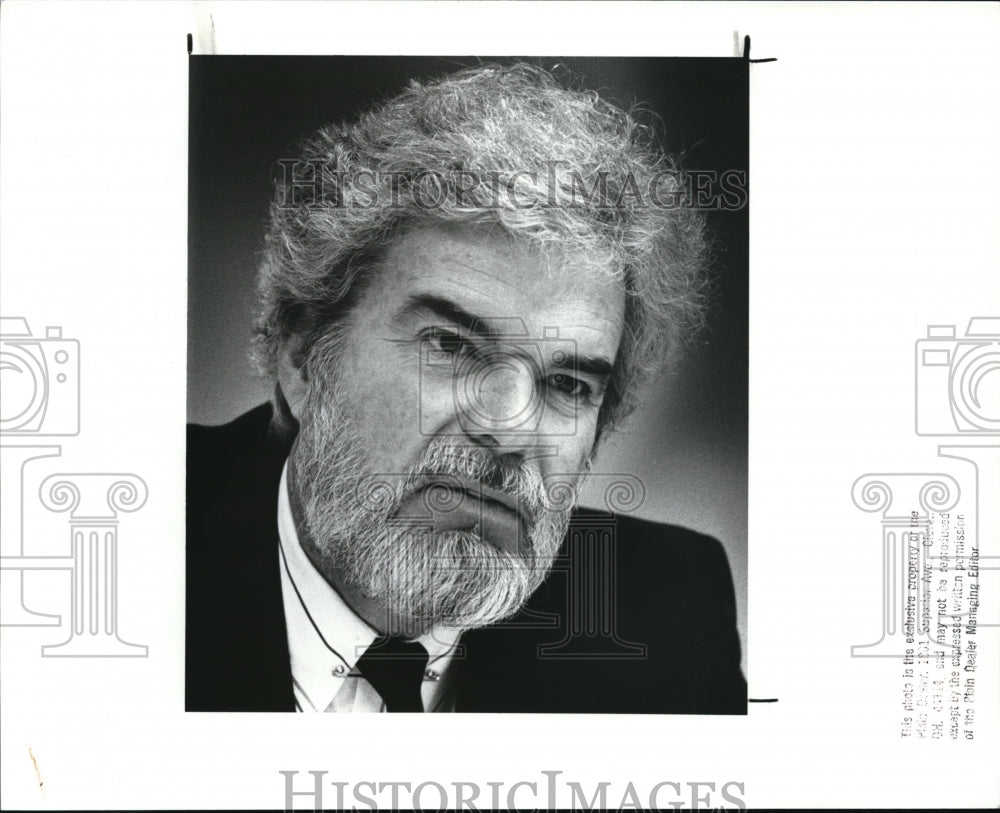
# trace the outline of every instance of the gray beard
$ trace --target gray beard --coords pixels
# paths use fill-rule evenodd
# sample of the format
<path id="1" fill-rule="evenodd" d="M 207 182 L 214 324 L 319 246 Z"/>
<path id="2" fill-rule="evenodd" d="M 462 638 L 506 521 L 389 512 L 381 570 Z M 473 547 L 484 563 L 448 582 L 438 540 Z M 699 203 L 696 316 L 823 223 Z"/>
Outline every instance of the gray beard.
<path id="1" fill-rule="evenodd" d="M 404 473 L 380 473 L 374 470 L 344 408 L 346 400 L 333 382 L 312 380 L 291 462 L 292 485 L 301 513 L 300 540 L 313 562 L 329 583 L 346 587 L 386 608 L 388 616 L 381 628 L 446 626 L 467 629 L 484 626 L 514 615 L 548 576 L 568 526 L 576 489 L 567 496 L 564 476 L 557 500 L 549 497 L 538 471 L 500 459 L 481 447 L 432 439 L 419 462 Z M 448 500 L 455 492 L 434 489 L 433 482 L 446 483 L 451 476 L 482 483 L 515 497 L 526 519 L 525 532 L 514 553 L 499 549 L 482 538 L 479 530 L 434 530 L 429 523 L 398 517 L 402 502 L 422 489 L 425 506 Z"/>

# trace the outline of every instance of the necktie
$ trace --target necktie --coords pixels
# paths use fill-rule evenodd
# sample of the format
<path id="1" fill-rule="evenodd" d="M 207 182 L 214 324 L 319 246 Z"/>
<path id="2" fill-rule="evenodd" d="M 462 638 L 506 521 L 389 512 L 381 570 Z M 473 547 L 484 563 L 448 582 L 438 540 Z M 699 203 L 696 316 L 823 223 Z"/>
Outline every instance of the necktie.
<path id="1" fill-rule="evenodd" d="M 428 659 L 428 653 L 421 644 L 396 637 L 377 640 L 358 661 L 357 665 L 365 679 L 374 687 L 386 704 L 388 712 L 423 712 L 421 688 L 424 673 Z"/>

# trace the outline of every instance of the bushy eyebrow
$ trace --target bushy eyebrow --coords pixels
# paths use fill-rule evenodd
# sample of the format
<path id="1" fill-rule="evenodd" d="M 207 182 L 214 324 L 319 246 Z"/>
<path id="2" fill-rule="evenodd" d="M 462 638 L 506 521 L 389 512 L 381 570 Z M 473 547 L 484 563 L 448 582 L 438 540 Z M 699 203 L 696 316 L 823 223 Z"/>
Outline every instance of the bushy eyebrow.
<path id="1" fill-rule="evenodd" d="M 399 312 L 398 316 L 413 315 L 419 315 L 428 312 L 441 319 L 443 323 L 460 325 L 472 334 L 495 340 L 499 338 L 501 334 L 490 326 L 486 320 L 470 313 L 453 301 L 439 295 L 427 294 L 416 294 L 408 297 L 406 302 Z"/>
<path id="2" fill-rule="evenodd" d="M 442 320 L 442 323 L 459 325 L 472 334 L 493 341 L 501 340 L 505 335 L 491 325 L 488 319 L 472 314 L 457 303 L 445 297 L 434 294 L 414 294 L 409 296 L 396 317 L 423 315 L 429 313 Z M 611 377 L 614 368 L 611 360 L 599 355 L 571 355 L 558 362 L 553 362 L 552 368 L 580 372 L 603 381 Z"/>
<path id="3" fill-rule="evenodd" d="M 610 378 L 613 372 L 613 363 L 601 356 L 575 356 L 552 366 L 558 369 L 567 369 L 588 375 L 604 381 Z"/>

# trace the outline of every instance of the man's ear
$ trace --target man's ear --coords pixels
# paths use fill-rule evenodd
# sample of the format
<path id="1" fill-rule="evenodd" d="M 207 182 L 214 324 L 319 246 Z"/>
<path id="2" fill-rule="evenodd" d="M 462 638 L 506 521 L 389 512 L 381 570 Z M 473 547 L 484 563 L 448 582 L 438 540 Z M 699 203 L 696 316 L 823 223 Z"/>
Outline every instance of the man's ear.
<path id="1" fill-rule="evenodd" d="M 301 358 L 300 341 L 295 337 L 290 337 L 282 342 L 278 357 L 278 365 L 277 374 L 280 387 L 291 412 L 296 420 L 301 420 L 301 413 L 305 398 L 308 392 L 309 386 L 304 362 L 296 364 Z"/>

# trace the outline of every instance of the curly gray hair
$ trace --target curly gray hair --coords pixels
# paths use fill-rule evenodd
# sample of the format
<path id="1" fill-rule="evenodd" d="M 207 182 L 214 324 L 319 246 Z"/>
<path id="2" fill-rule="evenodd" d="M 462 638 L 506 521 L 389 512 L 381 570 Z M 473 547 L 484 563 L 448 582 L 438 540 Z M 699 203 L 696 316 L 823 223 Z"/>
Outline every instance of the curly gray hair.
<path id="1" fill-rule="evenodd" d="M 680 169 L 674 159 L 656 147 L 654 128 L 604 100 L 595 92 L 567 88 L 551 72 L 523 64 L 478 66 L 429 82 L 413 81 L 401 94 L 366 113 L 353 123 L 327 125 L 305 142 L 296 166 L 313 170 L 312 191 L 322 188 L 321 201 L 313 193 L 296 201 L 295 188 L 277 184 L 259 277 L 259 307 L 253 353 L 259 372 L 275 377 L 280 347 L 290 337 L 301 339 L 301 363 L 316 340 L 341 324 L 389 242 L 403 229 L 430 223 L 491 224 L 530 244 L 585 253 L 622 282 L 626 294 L 625 325 L 613 373 L 598 418 L 598 437 L 632 411 L 641 381 L 662 366 L 680 338 L 698 328 L 704 311 L 707 245 L 703 217 L 686 204 Z M 640 193 L 666 178 L 676 205 L 653 205 Z M 284 413 L 280 389 L 276 386 L 277 417 Z"/>

